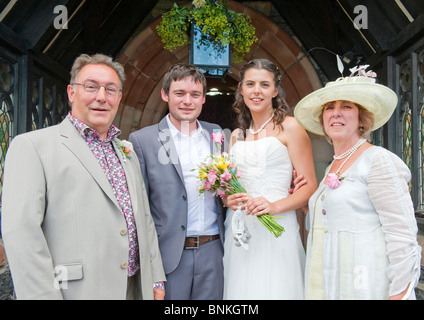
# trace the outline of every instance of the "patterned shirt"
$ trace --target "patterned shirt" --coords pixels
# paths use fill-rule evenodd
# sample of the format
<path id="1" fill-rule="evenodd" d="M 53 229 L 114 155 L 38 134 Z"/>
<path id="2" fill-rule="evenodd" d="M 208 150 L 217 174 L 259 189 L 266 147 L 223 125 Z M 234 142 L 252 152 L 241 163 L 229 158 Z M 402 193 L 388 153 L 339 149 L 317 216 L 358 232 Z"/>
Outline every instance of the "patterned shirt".
<path id="1" fill-rule="evenodd" d="M 124 215 L 128 230 L 129 247 L 128 270 L 128 277 L 133 275 L 140 269 L 139 258 L 139 254 L 137 230 L 127 183 L 125 172 L 115 151 L 112 142 L 121 132 L 119 129 L 112 125 L 109 129 L 105 140 L 101 141 L 97 132 L 85 124 L 68 113 L 68 118 L 84 139 L 98 161 L 106 176 L 113 190 L 115 196 Z"/>

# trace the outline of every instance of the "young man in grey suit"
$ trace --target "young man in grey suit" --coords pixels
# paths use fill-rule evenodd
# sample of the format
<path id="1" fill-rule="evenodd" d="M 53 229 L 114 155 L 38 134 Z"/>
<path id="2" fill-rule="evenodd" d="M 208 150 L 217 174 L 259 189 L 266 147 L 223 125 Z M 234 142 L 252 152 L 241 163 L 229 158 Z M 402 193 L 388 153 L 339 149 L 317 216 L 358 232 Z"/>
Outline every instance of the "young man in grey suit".
<path id="1" fill-rule="evenodd" d="M 160 97 L 169 105 L 169 113 L 159 123 L 132 133 L 130 139 L 138 156 L 150 203 L 152 215 L 155 223 L 159 239 L 159 245 L 167 280 L 165 284 L 165 299 L 174 300 L 205 299 L 222 299 L 223 285 L 223 220 L 224 216 L 223 207 L 218 197 L 214 197 L 209 193 L 199 196 L 197 188 L 197 172 L 192 170 L 209 155 L 218 152 L 210 136 L 214 129 L 221 129 L 218 125 L 196 120 L 202 111 L 206 93 L 206 79 L 200 70 L 193 66 L 185 64 L 178 64 L 171 67 L 164 78 Z"/>
<path id="2" fill-rule="evenodd" d="M 125 77 L 123 66 L 104 55 L 90 56 L 83 54 L 76 59 L 72 68 L 68 96 L 72 106 L 71 113 L 58 125 L 17 136 L 12 142 L 6 157 L 2 202 L 2 233 L 17 299 L 142 299 L 160 299 L 164 294 L 163 289 L 154 287 L 165 280 L 156 234 L 137 157 L 128 145 L 116 138 L 120 132 L 112 123 L 118 109 Z"/>

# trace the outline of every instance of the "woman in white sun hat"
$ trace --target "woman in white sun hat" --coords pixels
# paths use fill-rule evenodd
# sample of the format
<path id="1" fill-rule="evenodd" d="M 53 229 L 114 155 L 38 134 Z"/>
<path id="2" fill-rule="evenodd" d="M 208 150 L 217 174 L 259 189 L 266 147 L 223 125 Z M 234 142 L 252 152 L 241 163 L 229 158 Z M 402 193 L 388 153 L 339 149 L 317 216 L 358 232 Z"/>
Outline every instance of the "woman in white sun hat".
<path id="1" fill-rule="evenodd" d="M 294 114 L 299 123 L 307 130 L 318 135 L 325 135 L 328 141 L 333 144 L 335 156 L 317 190 L 310 199 L 308 220 L 310 227 L 307 245 L 307 255 L 305 277 L 306 299 L 415 299 L 414 289 L 419 280 L 420 270 L 421 249 L 416 241 L 417 227 L 408 185 L 411 175 L 409 169 L 399 157 L 383 148 L 368 143 L 371 131 L 380 128 L 388 121 L 397 105 L 397 95 L 390 88 L 375 83 L 376 73 L 364 71 L 367 66 L 354 69 L 360 75 L 341 78 L 310 94 L 301 100 L 295 108 Z"/>

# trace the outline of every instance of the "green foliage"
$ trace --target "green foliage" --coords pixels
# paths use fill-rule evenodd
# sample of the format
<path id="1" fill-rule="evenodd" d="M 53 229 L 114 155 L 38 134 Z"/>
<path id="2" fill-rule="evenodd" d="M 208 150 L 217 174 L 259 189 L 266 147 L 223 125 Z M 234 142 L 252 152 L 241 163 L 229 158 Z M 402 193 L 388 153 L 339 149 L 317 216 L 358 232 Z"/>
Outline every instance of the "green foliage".
<path id="1" fill-rule="evenodd" d="M 163 14 L 161 23 L 156 27 L 156 29 L 161 38 L 163 43 L 165 44 L 164 48 L 171 51 L 177 47 L 182 46 L 188 43 L 188 29 L 190 24 L 191 12 L 190 8 L 186 7 L 179 7 L 175 2 L 173 8 L 169 11 Z"/>
<path id="2" fill-rule="evenodd" d="M 171 10 L 163 14 L 161 22 L 156 29 L 164 44 L 164 48 L 170 51 L 178 47 L 188 44 L 189 40 L 189 36 L 190 24 L 194 24 L 200 27 L 204 35 L 203 41 L 206 39 L 212 40 L 217 47 L 230 44 L 232 49 L 234 62 L 241 62 L 245 53 L 249 52 L 251 45 L 258 40 L 255 34 L 255 27 L 251 24 L 251 20 L 249 16 L 229 10 L 222 1 L 214 1 L 209 0 L 201 1 L 193 1 L 194 8 L 182 7 L 175 4 Z"/>
<path id="3" fill-rule="evenodd" d="M 230 41 L 233 45 L 233 58 L 235 62 L 240 62 L 243 58 L 244 54 L 250 51 L 250 47 L 259 40 L 258 39 L 255 34 L 255 27 L 250 23 L 251 21 L 250 17 L 243 14 L 230 11 L 229 13 L 233 21 L 233 27 L 231 28 L 231 32 L 229 36 L 231 40 Z"/>

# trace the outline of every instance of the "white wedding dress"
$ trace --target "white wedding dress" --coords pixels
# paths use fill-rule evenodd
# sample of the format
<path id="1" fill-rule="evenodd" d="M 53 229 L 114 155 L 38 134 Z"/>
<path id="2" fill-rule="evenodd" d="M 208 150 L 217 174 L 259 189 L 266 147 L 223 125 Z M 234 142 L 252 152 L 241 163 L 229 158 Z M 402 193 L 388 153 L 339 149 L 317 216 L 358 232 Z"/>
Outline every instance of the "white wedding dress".
<path id="1" fill-rule="evenodd" d="M 228 209 L 225 224 L 224 273 L 224 299 L 304 299 L 304 276 L 305 252 L 301 240 L 295 211 L 285 212 L 276 216 L 284 217 L 276 220 L 284 227 L 285 231 L 279 238 L 275 238 L 271 232 L 260 222 L 256 216 L 244 215 L 246 225 L 252 237 L 248 243 L 248 250 L 235 246 L 231 226 L 233 210 Z M 242 173 L 240 181 L 243 186 L 251 197 L 263 196 L 271 202 L 287 197 L 292 178 L 293 167 L 289 155 L 287 147 L 274 137 L 269 137 L 254 141 L 240 141 L 236 142 L 230 152 Z"/>

